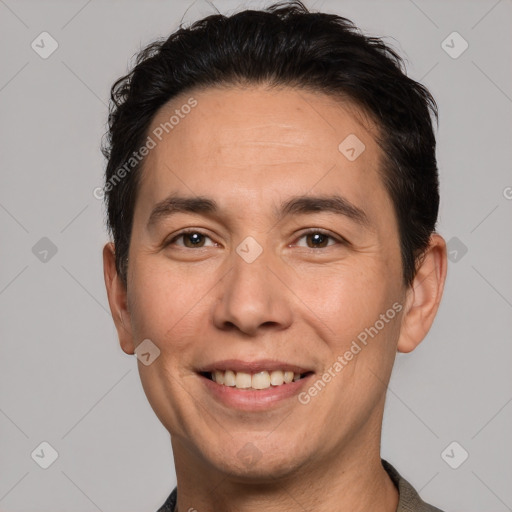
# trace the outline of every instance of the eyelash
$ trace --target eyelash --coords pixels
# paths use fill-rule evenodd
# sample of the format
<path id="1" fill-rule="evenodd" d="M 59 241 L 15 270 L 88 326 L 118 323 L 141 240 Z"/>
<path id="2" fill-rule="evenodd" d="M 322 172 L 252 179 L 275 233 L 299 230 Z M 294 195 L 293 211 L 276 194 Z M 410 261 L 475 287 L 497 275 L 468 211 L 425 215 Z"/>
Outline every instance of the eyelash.
<path id="1" fill-rule="evenodd" d="M 328 232 L 322 229 L 318 228 L 312 228 L 304 232 L 303 232 L 297 240 L 299 240 L 309 235 L 316 234 L 320 234 L 328 237 L 338 243 L 343 244 L 348 244 L 348 241 L 340 237 L 336 237 Z M 186 229 L 180 232 L 171 239 L 163 244 L 166 247 L 172 244 L 177 240 L 182 237 L 192 233 L 201 235 L 211 239 L 207 234 L 200 230 L 191 228 L 192 229 Z M 318 251 L 318 249 L 325 249 L 325 247 L 318 248 L 302 247 L 314 251 Z M 189 249 L 191 248 L 183 247 Z M 326 246 L 329 247 L 330 245 Z"/>

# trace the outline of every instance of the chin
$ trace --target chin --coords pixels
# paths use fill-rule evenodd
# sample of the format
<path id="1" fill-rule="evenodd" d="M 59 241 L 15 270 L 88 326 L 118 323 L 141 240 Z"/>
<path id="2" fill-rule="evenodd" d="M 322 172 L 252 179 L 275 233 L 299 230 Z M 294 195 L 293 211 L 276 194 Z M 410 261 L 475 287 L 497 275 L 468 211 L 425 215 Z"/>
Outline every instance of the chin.
<path id="1" fill-rule="evenodd" d="M 220 472 L 224 474 L 234 481 L 250 483 L 275 483 L 276 479 L 284 478 L 295 473 L 304 465 L 306 457 L 297 453 L 296 444 L 291 443 L 287 449 L 281 444 L 278 452 L 275 446 L 262 446 L 263 442 L 258 443 L 249 440 L 241 443 L 241 447 L 237 449 L 240 442 L 234 443 L 230 450 L 224 450 L 220 453 L 212 453 L 210 463 Z"/>

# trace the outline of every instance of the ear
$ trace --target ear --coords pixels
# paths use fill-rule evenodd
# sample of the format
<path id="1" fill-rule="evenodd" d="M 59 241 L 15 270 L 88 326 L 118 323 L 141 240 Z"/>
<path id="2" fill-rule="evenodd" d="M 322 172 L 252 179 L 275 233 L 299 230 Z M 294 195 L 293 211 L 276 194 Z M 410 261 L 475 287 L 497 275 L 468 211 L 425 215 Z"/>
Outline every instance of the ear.
<path id="1" fill-rule="evenodd" d="M 402 325 L 397 347 L 398 352 L 408 353 L 415 349 L 426 336 L 431 327 L 439 307 L 443 292 L 447 269 L 446 241 L 439 235 L 435 233 L 431 235 L 430 241 L 412 284 L 407 292 L 405 311 L 402 318 Z"/>
<path id="2" fill-rule="evenodd" d="M 121 347 L 124 352 L 131 355 L 134 354 L 134 346 L 131 328 L 130 314 L 127 305 L 127 292 L 126 287 L 117 272 L 115 261 L 115 249 L 113 243 L 107 243 L 103 249 L 103 255 L 104 277 L 109 304 L 111 312 L 116 328 Z"/>

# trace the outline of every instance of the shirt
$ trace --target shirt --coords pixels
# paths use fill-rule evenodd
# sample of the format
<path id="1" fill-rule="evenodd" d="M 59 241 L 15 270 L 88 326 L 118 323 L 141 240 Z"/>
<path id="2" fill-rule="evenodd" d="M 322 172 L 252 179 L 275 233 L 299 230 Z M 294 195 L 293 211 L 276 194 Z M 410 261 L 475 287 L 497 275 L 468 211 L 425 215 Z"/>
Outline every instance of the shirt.
<path id="1" fill-rule="evenodd" d="M 397 488 L 399 493 L 399 502 L 396 512 L 444 512 L 437 508 L 424 502 L 416 491 L 409 482 L 405 480 L 391 464 L 382 459 L 382 464 Z M 175 487 L 171 494 L 157 512 L 175 512 L 175 508 L 177 500 L 177 487 Z"/>

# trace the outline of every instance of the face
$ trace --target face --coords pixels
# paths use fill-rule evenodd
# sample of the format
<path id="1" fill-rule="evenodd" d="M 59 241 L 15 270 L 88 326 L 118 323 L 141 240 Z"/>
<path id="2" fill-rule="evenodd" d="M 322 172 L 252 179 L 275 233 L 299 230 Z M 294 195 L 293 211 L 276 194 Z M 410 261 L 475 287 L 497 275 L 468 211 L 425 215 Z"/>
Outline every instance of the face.
<path id="1" fill-rule="evenodd" d="M 409 294 L 403 285 L 398 229 L 393 207 L 379 172 L 383 156 L 375 140 L 375 128 L 352 106 L 321 94 L 285 88 L 270 91 L 256 86 L 247 89 L 211 88 L 175 98 L 157 113 L 148 133 L 161 134 L 146 159 L 137 198 L 129 254 L 127 290 L 117 283 L 117 297 L 109 293 L 123 349 L 130 354 L 145 339 L 161 352 L 149 366 L 138 362 L 143 387 L 154 411 L 171 434 L 175 456 L 202 470 L 246 478 L 262 478 L 320 466 L 336 456 L 352 457 L 379 440 L 385 390 L 392 367 Z M 198 104 L 166 133 L 158 128 L 193 97 Z"/>

